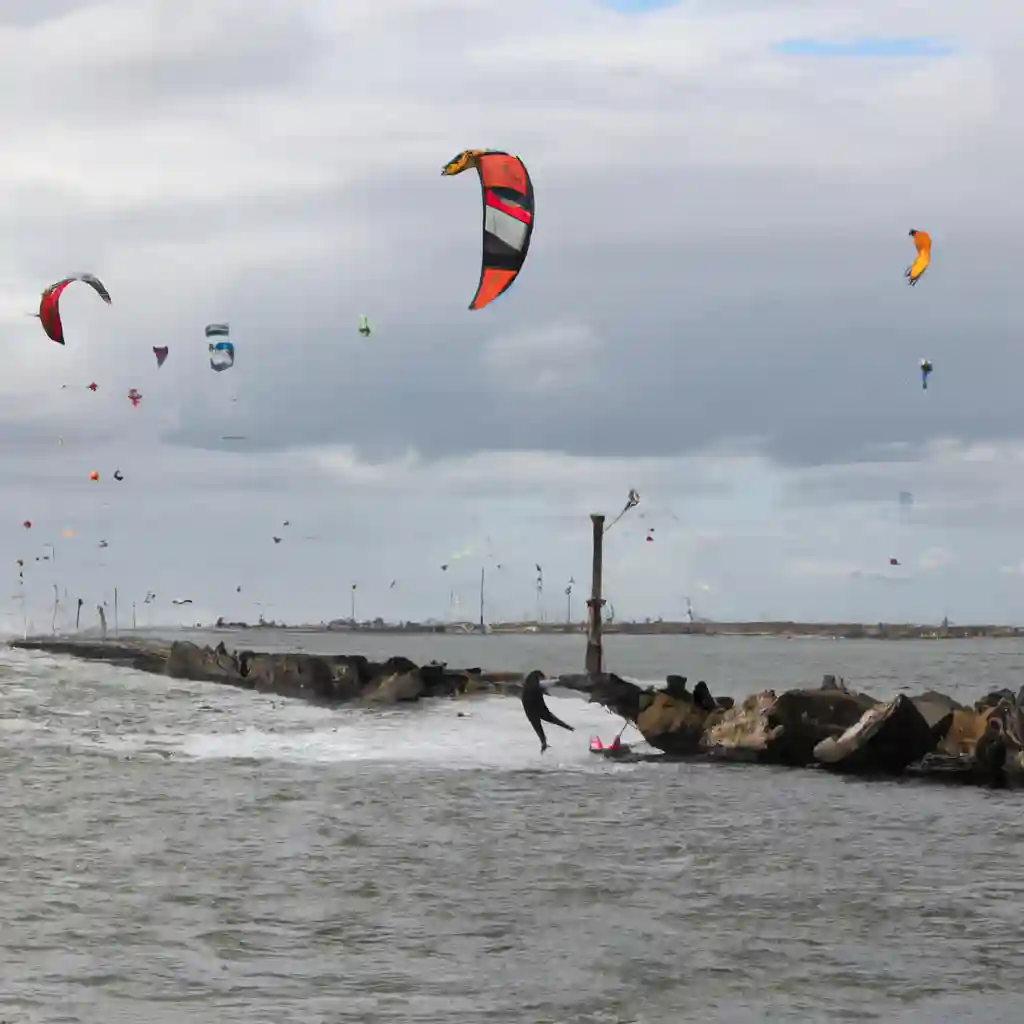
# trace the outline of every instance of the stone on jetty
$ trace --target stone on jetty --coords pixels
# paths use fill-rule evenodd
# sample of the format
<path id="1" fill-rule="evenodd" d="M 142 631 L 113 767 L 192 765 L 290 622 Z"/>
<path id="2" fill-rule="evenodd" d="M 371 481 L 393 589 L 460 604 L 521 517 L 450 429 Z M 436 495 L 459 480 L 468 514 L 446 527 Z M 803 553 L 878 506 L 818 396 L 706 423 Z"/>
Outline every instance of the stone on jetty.
<path id="1" fill-rule="evenodd" d="M 699 752 L 702 740 L 711 712 L 699 707 L 692 699 L 688 701 L 671 696 L 666 692 L 657 692 L 653 696 L 636 718 L 636 725 L 646 741 L 656 748 L 672 756 L 690 756 Z"/>
<path id="2" fill-rule="evenodd" d="M 900 695 L 887 703 L 870 708 L 857 723 L 835 738 L 829 737 L 817 744 L 813 751 L 815 759 L 829 769 L 837 772 L 872 773 L 899 775 L 911 764 L 918 761 L 933 750 L 952 719 L 951 711 L 932 728 L 911 699 Z"/>
<path id="3" fill-rule="evenodd" d="M 725 712 L 717 721 L 710 723 L 702 740 L 702 748 L 714 758 L 735 761 L 768 761 L 772 758 L 769 752 L 780 738 L 783 726 L 772 721 L 772 712 L 777 700 L 776 694 L 769 690 L 746 698 Z"/>
<path id="4" fill-rule="evenodd" d="M 786 691 L 776 699 L 769 716 L 772 726 L 782 726 L 768 750 L 768 760 L 772 763 L 795 766 L 804 766 L 814 763 L 814 750 L 822 740 L 841 734 L 858 722 L 864 714 L 879 702 L 867 695 L 850 692 L 844 685 L 835 684 L 834 677 L 827 677 L 821 688 Z"/>

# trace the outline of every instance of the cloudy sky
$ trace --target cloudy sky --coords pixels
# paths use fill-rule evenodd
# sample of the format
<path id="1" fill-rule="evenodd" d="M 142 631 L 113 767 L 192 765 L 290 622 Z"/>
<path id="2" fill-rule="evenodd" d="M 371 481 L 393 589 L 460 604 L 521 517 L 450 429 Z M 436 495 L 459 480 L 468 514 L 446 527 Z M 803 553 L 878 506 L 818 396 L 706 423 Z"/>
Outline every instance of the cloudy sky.
<path id="1" fill-rule="evenodd" d="M 615 513 L 635 486 L 642 503 L 607 536 L 606 587 L 618 617 L 682 617 L 690 597 L 698 614 L 720 619 L 766 617 L 1024 621 L 1024 366 L 1021 359 L 1021 140 L 1024 28 L 1018 1 L 712 0 L 519 0 L 514 18 L 495 0 L 32 0 L 1 0 L 0 313 L 4 337 L 0 555 L 11 568 L 4 624 L 21 625 L 16 559 L 26 559 L 25 605 L 36 628 L 48 628 L 53 590 L 92 609 L 118 586 L 123 623 L 136 600 L 140 623 L 181 621 L 171 597 L 194 598 L 189 616 L 318 620 L 348 615 L 355 582 L 358 617 L 475 617 L 480 569 L 486 567 L 490 618 L 536 614 L 535 562 L 544 566 L 543 614 L 564 618 L 568 579 L 587 584 L 590 511 Z M 480 262 L 480 199 L 474 175 L 441 179 L 441 165 L 467 147 L 505 148 L 524 157 L 535 183 L 538 219 L 528 263 L 512 289 L 482 312 L 468 312 Z M 77 270 L 97 273 L 114 296 L 109 308 L 81 283 L 62 298 L 67 347 L 48 341 L 30 314 L 44 285 Z M 238 363 L 222 375 L 209 370 L 203 326 L 229 320 Z M 932 232 L 935 262 L 915 290 L 901 276 L 913 254 L 909 228 Z M 927 355 L 936 368 L 923 392 L 916 364 Z M 366 341 L 355 330 L 365 312 L 376 332 Z M 171 347 L 158 371 L 152 346 Z"/>

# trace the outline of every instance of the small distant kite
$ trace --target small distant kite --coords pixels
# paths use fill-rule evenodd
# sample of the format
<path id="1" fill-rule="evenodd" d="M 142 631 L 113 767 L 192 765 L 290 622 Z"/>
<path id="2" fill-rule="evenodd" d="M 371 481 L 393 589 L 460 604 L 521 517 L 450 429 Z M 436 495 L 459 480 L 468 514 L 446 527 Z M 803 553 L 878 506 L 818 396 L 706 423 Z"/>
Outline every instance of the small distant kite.
<path id="1" fill-rule="evenodd" d="M 98 385 L 96 382 L 92 382 L 87 386 L 89 390 L 95 393 L 98 389 Z"/>
<path id="2" fill-rule="evenodd" d="M 922 385 L 923 390 L 928 388 L 928 379 L 933 371 L 933 366 L 931 362 L 925 358 L 920 361 L 920 366 Z"/>
<path id="3" fill-rule="evenodd" d="M 900 566 L 901 564 L 897 558 L 891 557 L 889 560 L 889 566 Z"/>
<path id="4" fill-rule="evenodd" d="M 932 243 L 931 236 L 926 232 L 911 229 L 909 235 L 914 241 L 917 253 L 915 260 L 906 270 L 904 275 L 908 280 L 908 285 L 915 286 L 930 264 L 931 247 Z"/>
<path id="5" fill-rule="evenodd" d="M 125 478 L 118 468 L 113 474 L 113 478 L 117 481 L 121 481 Z"/>
<path id="6" fill-rule="evenodd" d="M 26 519 L 23 523 L 23 527 L 26 529 L 31 529 L 33 525 L 31 521 L 27 520 Z"/>
<path id="7" fill-rule="evenodd" d="M 172 604 L 177 605 L 190 605 L 193 603 L 192 599 L 172 599 Z"/>
<path id="8" fill-rule="evenodd" d="M 221 341 L 210 341 L 208 347 L 211 370 L 221 372 L 233 366 L 235 358 L 235 351 L 233 343 L 227 339 L 230 332 L 228 323 L 214 323 L 206 326 L 205 333 L 207 339 L 216 338 L 226 339 Z"/>
<path id="9" fill-rule="evenodd" d="M 64 333 L 59 308 L 59 302 L 61 295 L 68 285 L 76 281 L 80 281 L 91 286 L 106 304 L 111 305 L 110 294 L 100 280 L 92 274 L 85 273 L 70 276 L 47 287 L 42 293 L 38 314 L 31 314 L 39 319 L 47 336 L 53 341 L 65 345 Z"/>
<path id="10" fill-rule="evenodd" d="M 101 539 L 98 545 L 99 549 L 105 549 L 110 546 L 105 539 Z"/>
<path id="11" fill-rule="evenodd" d="M 513 284 L 526 260 L 534 226 L 535 208 L 534 189 L 528 172 L 522 160 L 504 151 L 474 149 L 462 151 L 442 168 L 441 176 L 455 176 L 471 168 L 477 169 L 482 190 L 483 208 L 483 232 L 482 259 L 479 283 L 469 309 L 479 311 L 507 290 Z"/>
<path id="12" fill-rule="evenodd" d="M 280 544 L 282 539 L 282 538 L 275 536 L 274 535 L 273 540 L 275 544 Z"/>
<path id="13" fill-rule="evenodd" d="M 127 393 L 127 396 L 132 403 L 133 407 L 137 408 L 143 396 L 135 388 L 131 388 Z"/>
<path id="14" fill-rule="evenodd" d="M 361 315 L 359 319 L 359 323 L 358 332 L 364 337 L 369 337 L 372 333 L 368 318 L 367 316 Z"/>
<path id="15" fill-rule="evenodd" d="M 99 474 L 96 470 L 89 473 L 89 479 L 93 481 L 99 481 Z"/>
<path id="16" fill-rule="evenodd" d="M 162 367 L 168 356 L 169 352 L 169 346 L 154 346 L 152 350 L 156 359 L 158 367 Z"/>

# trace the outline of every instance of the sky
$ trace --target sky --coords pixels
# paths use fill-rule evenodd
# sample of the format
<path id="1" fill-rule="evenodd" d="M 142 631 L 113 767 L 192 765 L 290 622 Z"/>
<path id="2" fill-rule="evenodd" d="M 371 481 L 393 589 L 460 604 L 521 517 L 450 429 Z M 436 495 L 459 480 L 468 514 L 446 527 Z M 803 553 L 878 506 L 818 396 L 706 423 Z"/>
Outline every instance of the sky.
<path id="1" fill-rule="evenodd" d="M 118 589 L 120 623 L 146 624 L 258 617 L 314 622 L 349 616 L 354 592 L 357 618 L 476 619 L 483 568 L 488 619 L 582 617 L 589 579 L 590 513 L 617 514 L 633 487 L 642 500 L 606 537 L 605 590 L 618 619 L 696 615 L 717 619 L 1024 622 L 1024 443 L 1018 271 L 1024 254 L 1020 181 L 1024 27 L 1015 0 L 888 2 L 520 0 L 514 20 L 493 0 L 107 0 L 2 0 L 0 12 L 3 160 L 0 164 L 0 326 L 3 332 L 0 558 L 11 570 L 0 626 L 49 629 L 55 592 L 61 625 L 81 597 L 84 626 Z M 442 179 L 440 167 L 463 148 L 503 148 L 524 158 L 536 187 L 537 222 L 526 267 L 510 290 L 482 311 L 467 310 L 480 271 L 480 191 L 473 174 Z M 45 285 L 81 270 L 98 274 L 112 294 L 110 307 L 79 282 L 61 298 L 67 346 L 52 344 L 30 316 Z M 203 326 L 228 320 L 238 355 L 231 371 L 210 371 Z M 915 289 L 906 287 L 912 227 L 933 234 L 933 264 Z M 936 367 L 926 391 L 917 372 L 922 356 Z M 359 315 L 371 317 L 372 337 L 357 334 Z M 159 370 L 151 348 L 171 348 Z"/>

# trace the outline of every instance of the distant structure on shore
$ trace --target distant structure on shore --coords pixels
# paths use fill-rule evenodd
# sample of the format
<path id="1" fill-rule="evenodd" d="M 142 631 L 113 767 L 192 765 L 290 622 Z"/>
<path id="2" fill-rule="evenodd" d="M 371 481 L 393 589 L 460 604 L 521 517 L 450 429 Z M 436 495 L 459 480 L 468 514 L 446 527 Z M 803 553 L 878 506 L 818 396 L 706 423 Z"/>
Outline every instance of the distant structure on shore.
<path id="1" fill-rule="evenodd" d="M 990 624 L 954 625 L 945 620 L 938 624 L 885 623 L 817 623 L 786 621 L 716 622 L 691 618 L 692 608 L 686 620 L 605 621 L 603 628 L 604 634 L 731 636 L 768 636 L 792 639 L 808 638 L 838 640 L 877 639 L 888 640 L 991 638 L 1012 638 L 1024 636 L 1024 627 Z M 586 623 L 524 620 L 481 624 L 468 621 L 438 622 L 433 621 L 390 623 L 381 618 L 365 621 L 338 619 L 327 622 L 293 625 L 265 620 L 256 623 L 230 622 L 220 617 L 214 627 L 221 629 L 293 629 L 337 632 L 421 634 L 582 634 L 586 632 Z"/>

